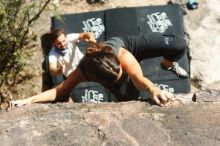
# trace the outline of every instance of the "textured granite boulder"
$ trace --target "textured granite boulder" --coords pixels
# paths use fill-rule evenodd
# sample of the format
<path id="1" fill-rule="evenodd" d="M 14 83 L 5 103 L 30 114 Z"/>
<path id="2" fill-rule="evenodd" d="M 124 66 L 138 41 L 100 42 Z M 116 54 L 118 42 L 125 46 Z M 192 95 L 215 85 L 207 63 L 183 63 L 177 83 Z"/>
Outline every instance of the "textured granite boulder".
<path id="1" fill-rule="evenodd" d="M 199 102 L 193 102 L 192 97 L 202 99 L 213 99 L 215 91 L 201 91 L 191 95 L 175 95 L 178 99 L 171 106 L 162 108 L 144 101 L 136 101 L 116 103 L 104 103 L 98 104 L 86 103 L 80 104 L 76 103 L 70 104 L 35 104 L 23 106 L 10 111 L 0 111 L 0 145 L 5 146 L 37 146 L 41 145 L 48 146 L 72 145 L 91 146 L 103 145 L 140 146 L 152 145 L 157 146 L 167 145 L 172 146 L 180 145 L 183 146 L 192 146 L 196 145 L 203 146 L 220 146 L 220 101 L 214 99 L 213 102 L 201 102 L 206 100 L 199 100 Z M 215 98 L 220 98 L 219 91 Z"/>

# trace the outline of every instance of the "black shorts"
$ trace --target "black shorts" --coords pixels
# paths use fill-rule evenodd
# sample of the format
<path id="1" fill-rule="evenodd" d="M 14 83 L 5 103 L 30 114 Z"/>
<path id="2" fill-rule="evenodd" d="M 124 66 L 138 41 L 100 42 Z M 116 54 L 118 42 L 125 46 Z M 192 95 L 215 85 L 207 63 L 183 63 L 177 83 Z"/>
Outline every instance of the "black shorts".
<path id="1" fill-rule="evenodd" d="M 125 45 L 125 48 L 129 50 L 134 56 L 138 61 L 145 59 L 162 56 L 166 59 L 170 61 L 176 61 L 180 59 L 184 54 L 186 49 L 186 44 L 185 39 L 181 36 L 174 34 L 169 34 L 153 33 L 149 33 L 151 34 L 135 36 L 124 37 L 120 37 L 123 41 Z"/>

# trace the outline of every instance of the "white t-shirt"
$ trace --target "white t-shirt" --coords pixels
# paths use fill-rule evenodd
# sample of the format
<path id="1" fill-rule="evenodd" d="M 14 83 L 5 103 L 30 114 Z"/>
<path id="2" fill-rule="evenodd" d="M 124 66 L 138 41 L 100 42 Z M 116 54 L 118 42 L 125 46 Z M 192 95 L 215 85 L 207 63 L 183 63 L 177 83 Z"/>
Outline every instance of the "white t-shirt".
<path id="1" fill-rule="evenodd" d="M 49 58 L 49 63 L 57 62 L 58 68 L 60 65 L 60 61 L 63 60 L 65 64 L 66 67 L 64 73 L 64 74 L 67 78 L 71 72 L 76 69 L 76 68 L 79 63 L 79 62 L 84 55 L 83 54 L 79 49 L 76 43 L 78 42 L 79 34 L 77 33 L 66 34 L 67 42 L 67 48 L 63 51 L 62 52 L 64 53 L 61 53 L 53 46 L 51 50 L 50 49 Z"/>

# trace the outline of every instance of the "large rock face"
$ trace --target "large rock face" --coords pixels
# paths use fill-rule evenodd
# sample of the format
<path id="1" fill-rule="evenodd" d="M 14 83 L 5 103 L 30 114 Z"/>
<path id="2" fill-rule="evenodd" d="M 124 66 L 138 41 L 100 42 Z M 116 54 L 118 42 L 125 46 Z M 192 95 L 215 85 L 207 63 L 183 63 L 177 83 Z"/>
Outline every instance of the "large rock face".
<path id="1" fill-rule="evenodd" d="M 190 38 L 189 44 L 191 49 L 190 52 L 192 57 L 191 64 L 191 78 L 196 81 L 197 84 L 203 88 L 213 88 L 215 83 L 220 83 L 220 58 L 218 54 L 220 54 L 220 29 L 219 25 L 220 21 L 220 0 L 200 0 L 199 3 L 199 9 L 189 12 L 185 17 L 185 29 L 188 33 Z M 214 88 L 220 88 L 219 84 Z"/>
<path id="2" fill-rule="evenodd" d="M 193 97 L 195 102 L 192 101 L 192 95 L 178 95 L 179 101 L 168 107 L 162 108 L 155 105 L 151 105 L 147 102 L 136 101 L 117 103 L 85 104 L 37 104 L 24 106 L 7 112 L 3 110 L 0 114 L 0 145 L 5 146 L 37 146 L 41 145 L 48 146 L 72 145 L 93 146 L 103 145 L 140 146 L 152 145 L 157 146 L 175 146 L 179 145 L 184 146 L 192 146 L 196 145 L 203 146 L 220 146 L 220 109 L 220 91 L 202 91 L 197 93 Z"/>
<path id="3" fill-rule="evenodd" d="M 0 111 L 0 146 L 43 146 L 78 145 L 86 146 L 90 145 L 95 146 L 99 145 L 144 146 L 148 145 L 161 146 L 165 145 L 174 146 L 180 145 L 183 146 L 192 146 L 196 145 L 203 146 L 220 146 L 220 91 L 216 90 L 210 90 L 206 91 L 200 91 L 192 95 L 176 95 L 179 101 L 169 107 L 162 108 L 154 105 L 151 105 L 147 102 L 135 101 L 118 103 L 84 104 L 36 104 L 24 106 L 10 111 Z M 190 53 L 192 57 L 191 64 L 191 77 L 201 88 L 214 88 L 212 87 L 220 88 L 216 83 L 220 82 L 220 67 L 218 55 L 220 51 L 220 29 L 219 25 L 220 19 L 220 2 L 217 0 L 201 0 L 199 3 L 199 10 L 187 11 L 189 13 L 184 17 L 186 31 L 189 35 L 189 39 Z M 63 13 L 70 13 L 94 10 L 94 7 L 86 5 L 82 7 L 79 3 L 85 1 L 76 1 L 74 10 L 72 5 L 65 5 L 65 9 L 60 5 L 59 9 L 63 9 Z M 130 3 L 123 6 L 139 6 L 153 4 L 165 4 L 167 0 L 162 0 L 152 1 L 147 0 L 143 1 L 126 1 Z M 109 1 L 102 7 L 96 10 L 118 7 L 121 2 L 125 4 L 124 0 L 119 0 L 115 1 Z M 39 22 L 47 22 L 45 26 L 41 24 L 39 28 L 42 32 L 48 31 L 50 25 L 49 16 L 46 21 Z M 16 95 L 19 97 L 27 97 L 23 96 Z"/>

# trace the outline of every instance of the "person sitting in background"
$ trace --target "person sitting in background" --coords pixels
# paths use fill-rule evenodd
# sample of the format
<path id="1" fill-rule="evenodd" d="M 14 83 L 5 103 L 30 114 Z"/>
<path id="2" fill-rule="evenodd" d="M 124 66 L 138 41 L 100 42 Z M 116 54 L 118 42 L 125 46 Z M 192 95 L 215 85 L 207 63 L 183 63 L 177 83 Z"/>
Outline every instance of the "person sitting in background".
<path id="1" fill-rule="evenodd" d="M 83 55 L 83 54 L 79 49 L 76 43 L 83 40 L 89 43 L 95 43 L 96 41 L 94 37 L 93 33 L 88 32 L 76 33 L 65 34 L 64 30 L 63 30 L 59 28 L 58 29 L 54 29 L 50 34 L 51 40 L 53 46 L 50 52 L 49 53 L 49 71 L 52 76 L 56 76 L 60 74 L 62 74 L 66 77 L 76 68 L 80 60 L 82 59 Z"/>
<path id="2" fill-rule="evenodd" d="M 51 50 L 50 50 L 48 59 L 49 61 L 49 72 L 52 77 L 52 85 L 55 86 L 65 80 L 72 71 L 75 70 L 80 61 L 84 55 L 83 54 L 79 49 L 77 45 L 78 41 L 85 41 L 89 43 L 95 43 L 96 41 L 94 36 L 93 33 L 88 32 L 74 33 L 66 34 L 64 30 L 60 28 L 58 28 L 53 30 L 49 33 L 50 39 L 52 46 Z M 72 101 L 70 95 L 66 95 L 59 99 L 58 101 L 63 102 L 70 102 Z"/>

